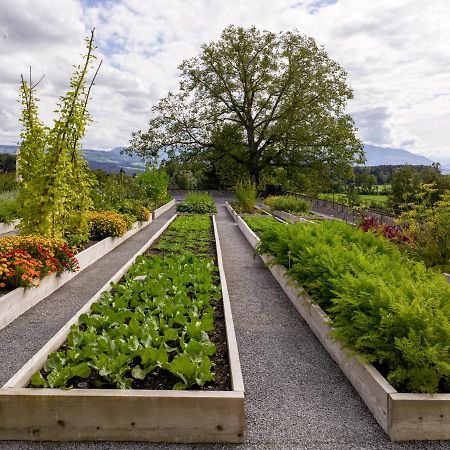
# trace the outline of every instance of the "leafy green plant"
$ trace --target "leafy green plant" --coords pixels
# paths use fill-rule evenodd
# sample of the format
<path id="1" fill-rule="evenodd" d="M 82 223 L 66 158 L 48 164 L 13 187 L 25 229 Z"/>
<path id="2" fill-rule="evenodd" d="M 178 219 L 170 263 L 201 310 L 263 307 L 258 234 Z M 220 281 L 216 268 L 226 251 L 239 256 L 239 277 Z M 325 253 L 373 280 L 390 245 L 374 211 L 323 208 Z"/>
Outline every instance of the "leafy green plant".
<path id="1" fill-rule="evenodd" d="M 186 196 L 183 202 L 177 204 L 177 211 L 180 212 L 190 213 L 205 214 L 209 213 L 213 214 L 217 213 L 217 209 L 214 201 L 209 193 L 189 192 Z"/>
<path id="2" fill-rule="evenodd" d="M 242 212 L 250 212 L 254 211 L 257 201 L 257 188 L 256 184 L 250 181 L 241 182 L 241 181 L 236 184 L 235 189 L 235 194 L 239 207 Z"/>
<path id="3" fill-rule="evenodd" d="M 310 208 L 310 204 L 306 201 L 293 196 L 268 196 L 264 201 L 265 204 L 269 206 L 273 210 L 277 210 L 295 214 L 307 212 Z"/>
<path id="4" fill-rule="evenodd" d="M 125 389 L 140 388 L 157 373 L 169 373 L 179 379 L 173 385 L 173 389 L 185 389 L 203 385 L 214 380 L 212 356 L 217 352 L 215 345 L 207 334 L 214 330 L 214 304 L 221 299 L 221 290 L 211 250 L 204 258 L 180 249 L 172 254 L 165 252 L 161 255 L 149 254 L 138 257 L 121 283 L 113 285 L 111 291 L 102 293 L 100 302 L 92 304 L 90 313 L 81 315 L 78 324 L 72 326 L 66 342 L 60 349 L 50 355 L 42 370 L 32 376 L 31 385 L 37 387 L 65 388 L 76 387 L 80 381 L 88 379 L 90 387 L 118 388 Z M 200 225 L 202 235 L 208 236 L 212 226 L 210 217 L 184 216 L 176 219 L 162 236 L 169 242 L 181 231 L 194 230 Z"/>
<path id="5" fill-rule="evenodd" d="M 243 219 L 252 230 L 259 236 L 260 236 L 266 231 L 278 226 L 283 226 L 283 224 L 275 219 L 273 216 L 267 215 L 262 215 L 260 216 L 244 216 Z"/>
<path id="6" fill-rule="evenodd" d="M 211 256 L 211 243 L 213 237 L 211 217 L 204 215 L 188 215 L 186 216 L 180 216 L 171 224 L 167 230 L 152 248 L 158 251 L 171 254 L 174 253 L 192 253 L 198 256 Z"/>
<path id="7" fill-rule="evenodd" d="M 7 191 L 0 194 L 0 222 L 10 223 L 19 218 L 18 211 L 19 208 L 17 200 L 17 192 L 13 191 Z"/>
<path id="8" fill-rule="evenodd" d="M 140 189 L 142 191 L 140 197 L 145 202 L 146 206 L 150 206 L 156 208 L 166 203 L 170 200 L 170 198 L 167 191 L 169 183 L 169 177 L 165 171 L 153 169 L 147 167 L 144 173 L 137 175 L 136 180 L 136 184 Z"/>
<path id="9" fill-rule="evenodd" d="M 432 197 L 436 191 L 435 185 L 422 185 L 420 193 L 416 195 L 416 199 L 414 203 L 408 204 L 398 219 L 398 223 L 407 226 L 403 229 L 410 241 L 410 246 L 414 255 L 425 263 L 427 267 L 432 267 L 442 271 L 450 271 L 450 191 L 446 191 L 437 202 L 432 202 Z"/>
<path id="10" fill-rule="evenodd" d="M 405 392 L 448 392 L 450 387 L 450 286 L 442 275 L 427 269 L 423 264 L 408 259 L 392 244 L 382 237 L 356 229 L 344 223 L 335 221 L 325 221 L 318 224 L 298 224 L 272 228 L 265 231 L 258 249 L 260 253 L 273 255 L 275 262 L 286 266 L 289 275 L 303 286 L 330 317 L 334 337 L 377 366 L 398 391 Z"/>

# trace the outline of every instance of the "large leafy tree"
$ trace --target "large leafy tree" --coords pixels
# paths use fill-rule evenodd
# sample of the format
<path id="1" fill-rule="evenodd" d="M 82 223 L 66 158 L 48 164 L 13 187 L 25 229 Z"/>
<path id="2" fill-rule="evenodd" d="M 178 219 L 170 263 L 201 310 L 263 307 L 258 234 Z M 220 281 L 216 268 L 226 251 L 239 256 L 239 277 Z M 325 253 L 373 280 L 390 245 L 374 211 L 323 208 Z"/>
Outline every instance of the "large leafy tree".
<path id="1" fill-rule="evenodd" d="M 199 56 L 185 61 L 180 65 L 180 88 L 178 93 L 170 93 L 153 107 L 153 117 L 146 132 L 134 132 L 128 151 L 150 159 L 155 159 L 163 153 L 186 160 L 198 159 L 212 163 L 230 160 L 242 167 L 255 182 L 259 183 L 263 174 L 274 168 L 284 167 L 293 170 L 319 163 L 330 166 L 346 166 L 362 156 L 362 146 L 356 137 L 353 119 L 345 113 L 346 103 L 353 95 L 346 83 L 346 73 L 340 65 L 329 58 L 325 50 L 312 39 L 293 32 L 276 34 L 251 28 L 229 26 L 223 32 L 219 41 L 202 46 Z"/>

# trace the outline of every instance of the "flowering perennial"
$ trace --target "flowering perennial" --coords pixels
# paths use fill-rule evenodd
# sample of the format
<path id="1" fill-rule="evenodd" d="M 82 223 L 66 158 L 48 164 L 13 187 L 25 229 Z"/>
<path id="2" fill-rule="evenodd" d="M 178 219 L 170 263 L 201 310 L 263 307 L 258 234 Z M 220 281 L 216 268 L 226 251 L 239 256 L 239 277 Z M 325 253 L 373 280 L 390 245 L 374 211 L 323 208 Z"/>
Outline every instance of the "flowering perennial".
<path id="1" fill-rule="evenodd" d="M 79 264 L 70 248 L 62 241 L 55 239 L 50 239 L 34 236 L 10 236 L 0 238 L 0 289 L 13 289 L 19 287 L 27 287 L 39 285 L 40 280 L 47 275 L 54 273 L 59 273 L 65 271 L 75 271 L 79 270 Z"/>

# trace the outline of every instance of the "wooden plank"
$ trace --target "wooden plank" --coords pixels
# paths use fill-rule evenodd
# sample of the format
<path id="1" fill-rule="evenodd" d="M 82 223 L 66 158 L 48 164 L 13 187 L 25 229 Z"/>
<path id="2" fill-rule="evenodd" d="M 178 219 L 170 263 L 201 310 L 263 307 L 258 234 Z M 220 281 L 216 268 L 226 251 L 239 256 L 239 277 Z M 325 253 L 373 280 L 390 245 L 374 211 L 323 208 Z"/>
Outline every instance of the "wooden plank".
<path id="1" fill-rule="evenodd" d="M 53 274 L 41 279 L 39 287 L 23 288 L 17 288 L 10 292 L 0 297 L 0 330 L 11 323 L 31 308 L 39 303 L 76 276 L 82 271 L 91 265 L 151 223 L 151 218 L 149 221 L 141 222 L 136 222 L 130 230 L 121 237 L 110 237 L 106 238 L 76 255 L 80 268 L 78 272 L 64 272 L 60 274 Z"/>
<path id="2" fill-rule="evenodd" d="M 225 274 L 220 243 L 215 217 L 213 215 L 213 223 L 217 257 L 220 277 L 225 320 L 227 339 L 229 360 L 232 380 L 232 385 L 233 391 L 244 392 L 244 387 L 240 362 L 237 343 L 234 326 L 231 307 Z"/>
<path id="3" fill-rule="evenodd" d="M 395 441 L 416 440 L 450 440 L 450 394 L 436 394 L 432 395 L 422 394 L 416 394 L 394 393 L 389 396 L 389 408 L 390 412 L 388 433 L 391 440 Z"/>
<path id="4" fill-rule="evenodd" d="M 243 392 L 161 391 L 95 390 L 11 389 L 0 394 L 0 438 L 4 440 L 48 440 L 52 441 L 87 440 L 121 440 L 164 442 L 242 442 L 244 415 Z"/>
<path id="5" fill-rule="evenodd" d="M 175 199 L 173 199 L 171 200 L 162 206 L 153 211 L 152 214 L 153 219 L 155 219 L 157 218 L 166 212 L 175 205 L 176 202 Z"/>
<path id="6" fill-rule="evenodd" d="M 64 343 L 72 325 L 77 323 L 80 315 L 89 311 L 92 304 L 100 300 L 101 293 L 110 288 L 110 284 L 118 282 L 134 262 L 136 257 L 144 253 L 152 244 L 165 230 L 176 217 L 174 214 L 131 259 L 92 297 L 90 301 L 81 308 L 39 351 L 2 387 L 5 388 L 11 388 L 24 387 L 29 383 L 31 376 L 43 366 L 49 354 L 56 350 Z"/>

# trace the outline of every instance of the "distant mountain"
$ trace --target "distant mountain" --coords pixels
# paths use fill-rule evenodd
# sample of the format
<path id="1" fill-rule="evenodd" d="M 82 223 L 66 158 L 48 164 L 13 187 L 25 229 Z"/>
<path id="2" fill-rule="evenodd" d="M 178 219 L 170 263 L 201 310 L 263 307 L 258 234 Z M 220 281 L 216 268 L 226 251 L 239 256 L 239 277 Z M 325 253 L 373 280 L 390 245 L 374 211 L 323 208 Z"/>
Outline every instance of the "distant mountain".
<path id="1" fill-rule="evenodd" d="M 87 161 L 91 169 L 101 169 L 110 172 L 118 172 L 121 168 L 126 172 L 130 174 L 142 172 L 145 170 L 145 163 L 141 158 L 127 155 L 125 154 L 121 154 L 125 147 L 117 147 L 110 150 L 103 151 L 99 150 L 87 149 L 83 150 Z M 7 153 L 14 154 L 17 152 L 18 146 L 6 145 L 0 145 L 0 153 Z"/>
<path id="2" fill-rule="evenodd" d="M 415 154 L 405 150 L 387 147 L 379 147 L 365 144 L 364 148 L 366 155 L 366 159 L 365 166 L 392 165 L 402 165 L 406 164 L 415 165 L 430 165 L 434 162 L 424 156 Z"/>

